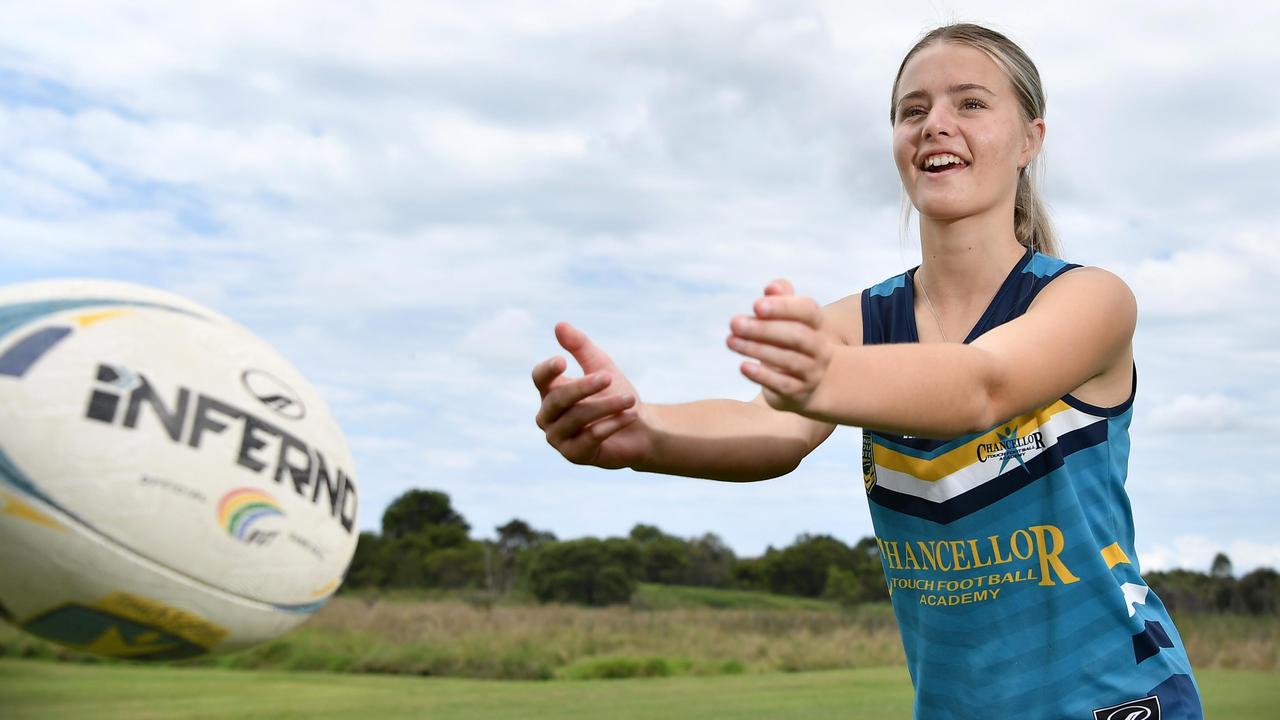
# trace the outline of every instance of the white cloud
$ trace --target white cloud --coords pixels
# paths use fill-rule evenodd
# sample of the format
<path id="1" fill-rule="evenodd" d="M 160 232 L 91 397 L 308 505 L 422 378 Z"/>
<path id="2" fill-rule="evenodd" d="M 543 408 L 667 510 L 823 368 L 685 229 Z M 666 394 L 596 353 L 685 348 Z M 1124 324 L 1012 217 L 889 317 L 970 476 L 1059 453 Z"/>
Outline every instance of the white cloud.
<path id="1" fill-rule="evenodd" d="M 584 156 L 587 150 L 587 139 L 574 133 L 561 131 L 541 131 L 513 128 L 452 112 L 414 118 L 414 131 L 426 152 L 437 157 L 445 167 L 466 172 L 472 181 L 503 182 L 515 181 L 542 174 L 544 165 L 574 161 Z"/>
<path id="2" fill-rule="evenodd" d="M 84 162 L 60 150 L 48 148 L 32 148 L 23 153 L 17 160 L 18 165 L 29 171 L 34 175 L 41 176 L 71 191 L 93 195 L 105 194 L 109 186 L 108 181 Z"/>
<path id="3" fill-rule="evenodd" d="M 436 467 L 444 469 L 466 469 L 474 467 L 476 463 L 472 451 L 460 451 L 438 448 L 424 451 L 425 464 L 429 467 Z"/>
<path id="4" fill-rule="evenodd" d="M 1220 322 L 1247 321 L 1252 313 L 1241 310 L 1255 310 L 1259 303 L 1266 303 L 1280 282 L 1280 246 L 1266 238 L 1259 232 L 1219 238 L 1161 256 L 1143 259 L 1133 272 L 1134 290 L 1142 304 L 1142 315 L 1159 319 L 1188 319 L 1211 318 Z"/>
<path id="5" fill-rule="evenodd" d="M 454 349 L 459 352 L 495 365 L 509 367 L 513 370 L 520 368 L 529 356 L 528 348 L 539 328 L 532 313 L 524 308 L 505 307 L 466 331 L 456 342 Z"/>
<path id="6" fill-rule="evenodd" d="M 1155 429 L 1173 432 L 1217 432 L 1237 429 L 1245 425 L 1247 418 L 1244 404 L 1236 399 L 1215 393 L 1206 395 L 1183 394 L 1176 397 L 1170 402 L 1150 410 L 1150 419 Z"/>
<path id="7" fill-rule="evenodd" d="M 346 438 L 354 455 L 368 454 L 392 451 L 403 451 L 411 448 L 411 443 L 399 438 L 378 436 L 350 435 Z"/>

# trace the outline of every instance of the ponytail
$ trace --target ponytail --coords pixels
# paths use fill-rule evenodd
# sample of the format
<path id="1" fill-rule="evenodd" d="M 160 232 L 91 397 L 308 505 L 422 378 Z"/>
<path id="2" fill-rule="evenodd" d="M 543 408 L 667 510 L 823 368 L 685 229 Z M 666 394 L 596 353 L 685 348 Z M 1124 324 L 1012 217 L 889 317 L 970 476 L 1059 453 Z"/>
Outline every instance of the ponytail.
<path id="1" fill-rule="evenodd" d="M 1060 256 L 1058 242 L 1047 211 L 1039 190 L 1039 180 L 1042 173 L 1042 166 L 1039 161 L 1033 161 L 1034 168 L 1028 173 L 1028 168 L 1020 169 L 1015 198 L 1014 219 L 1014 231 L 1019 242 L 1029 248 L 1047 255 Z"/>

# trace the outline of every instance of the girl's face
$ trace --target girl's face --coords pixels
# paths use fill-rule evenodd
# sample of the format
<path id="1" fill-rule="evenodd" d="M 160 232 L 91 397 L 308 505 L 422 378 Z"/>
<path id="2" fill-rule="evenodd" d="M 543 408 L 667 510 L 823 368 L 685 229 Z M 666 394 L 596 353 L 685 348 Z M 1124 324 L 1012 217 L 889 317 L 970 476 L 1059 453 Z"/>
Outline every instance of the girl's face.
<path id="1" fill-rule="evenodd" d="M 1018 180 L 1018 168 L 1027 166 L 1039 150 L 1044 131 L 1043 119 L 1023 120 L 1014 88 L 1003 71 L 982 51 L 966 45 L 944 42 L 923 48 L 907 63 L 900 77 L 893 124 L 893 152 L 903 186 L 920 215 L 944 221 L 970 216 L 1006 205 L 1011 211 Z"/>

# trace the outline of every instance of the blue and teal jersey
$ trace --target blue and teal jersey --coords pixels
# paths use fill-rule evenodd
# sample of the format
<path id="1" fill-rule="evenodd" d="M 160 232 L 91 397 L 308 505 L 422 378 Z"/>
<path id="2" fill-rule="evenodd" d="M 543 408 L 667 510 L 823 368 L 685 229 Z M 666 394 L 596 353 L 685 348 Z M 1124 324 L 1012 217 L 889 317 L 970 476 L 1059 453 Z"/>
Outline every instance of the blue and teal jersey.
<path id="1" fill-rule="evenodd" d="M 1069 395 L 979 432 L 943 441 L 868 430 L 863 431 L 863 471 L 880 555 L 915 690 L 915 717 L 924 720 L 960 718 L 1201 720 L 1199 692 L 1181 639 L 1160 599 L 1143 581 L 1135 552 L 1132 514 L 1125 488 L 1133 397 L 1114 407 L 1093 406 Z M 917 267 L 862 292 L 863 344 L 917 342 L 912 281 Z M 965 342 L 1023 314 L 1041 289 L 1074 265 L 1029 249 L 1011 271 Z"/>

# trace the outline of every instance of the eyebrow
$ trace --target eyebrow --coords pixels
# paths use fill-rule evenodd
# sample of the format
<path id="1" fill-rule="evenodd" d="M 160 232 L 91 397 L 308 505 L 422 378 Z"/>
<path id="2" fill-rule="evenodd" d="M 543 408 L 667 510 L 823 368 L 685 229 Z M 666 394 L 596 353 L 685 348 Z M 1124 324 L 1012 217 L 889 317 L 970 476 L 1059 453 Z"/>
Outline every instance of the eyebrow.
<path id="1" fill-rule="evenodd" d="M 994 92 L 982 85 L 977 83 L 964 83 L 951 86 L 948 90 L 948 94 L 954 94 L 966 91 L 977 90 L 984 92 L 992 96 L 997 96 Z M 895 103 L 895 108 L 900 106 L 906 100 L 920 97 L 924 97 L 928 94 L 922 90 L 915 90 L 905 94 Z"/>

